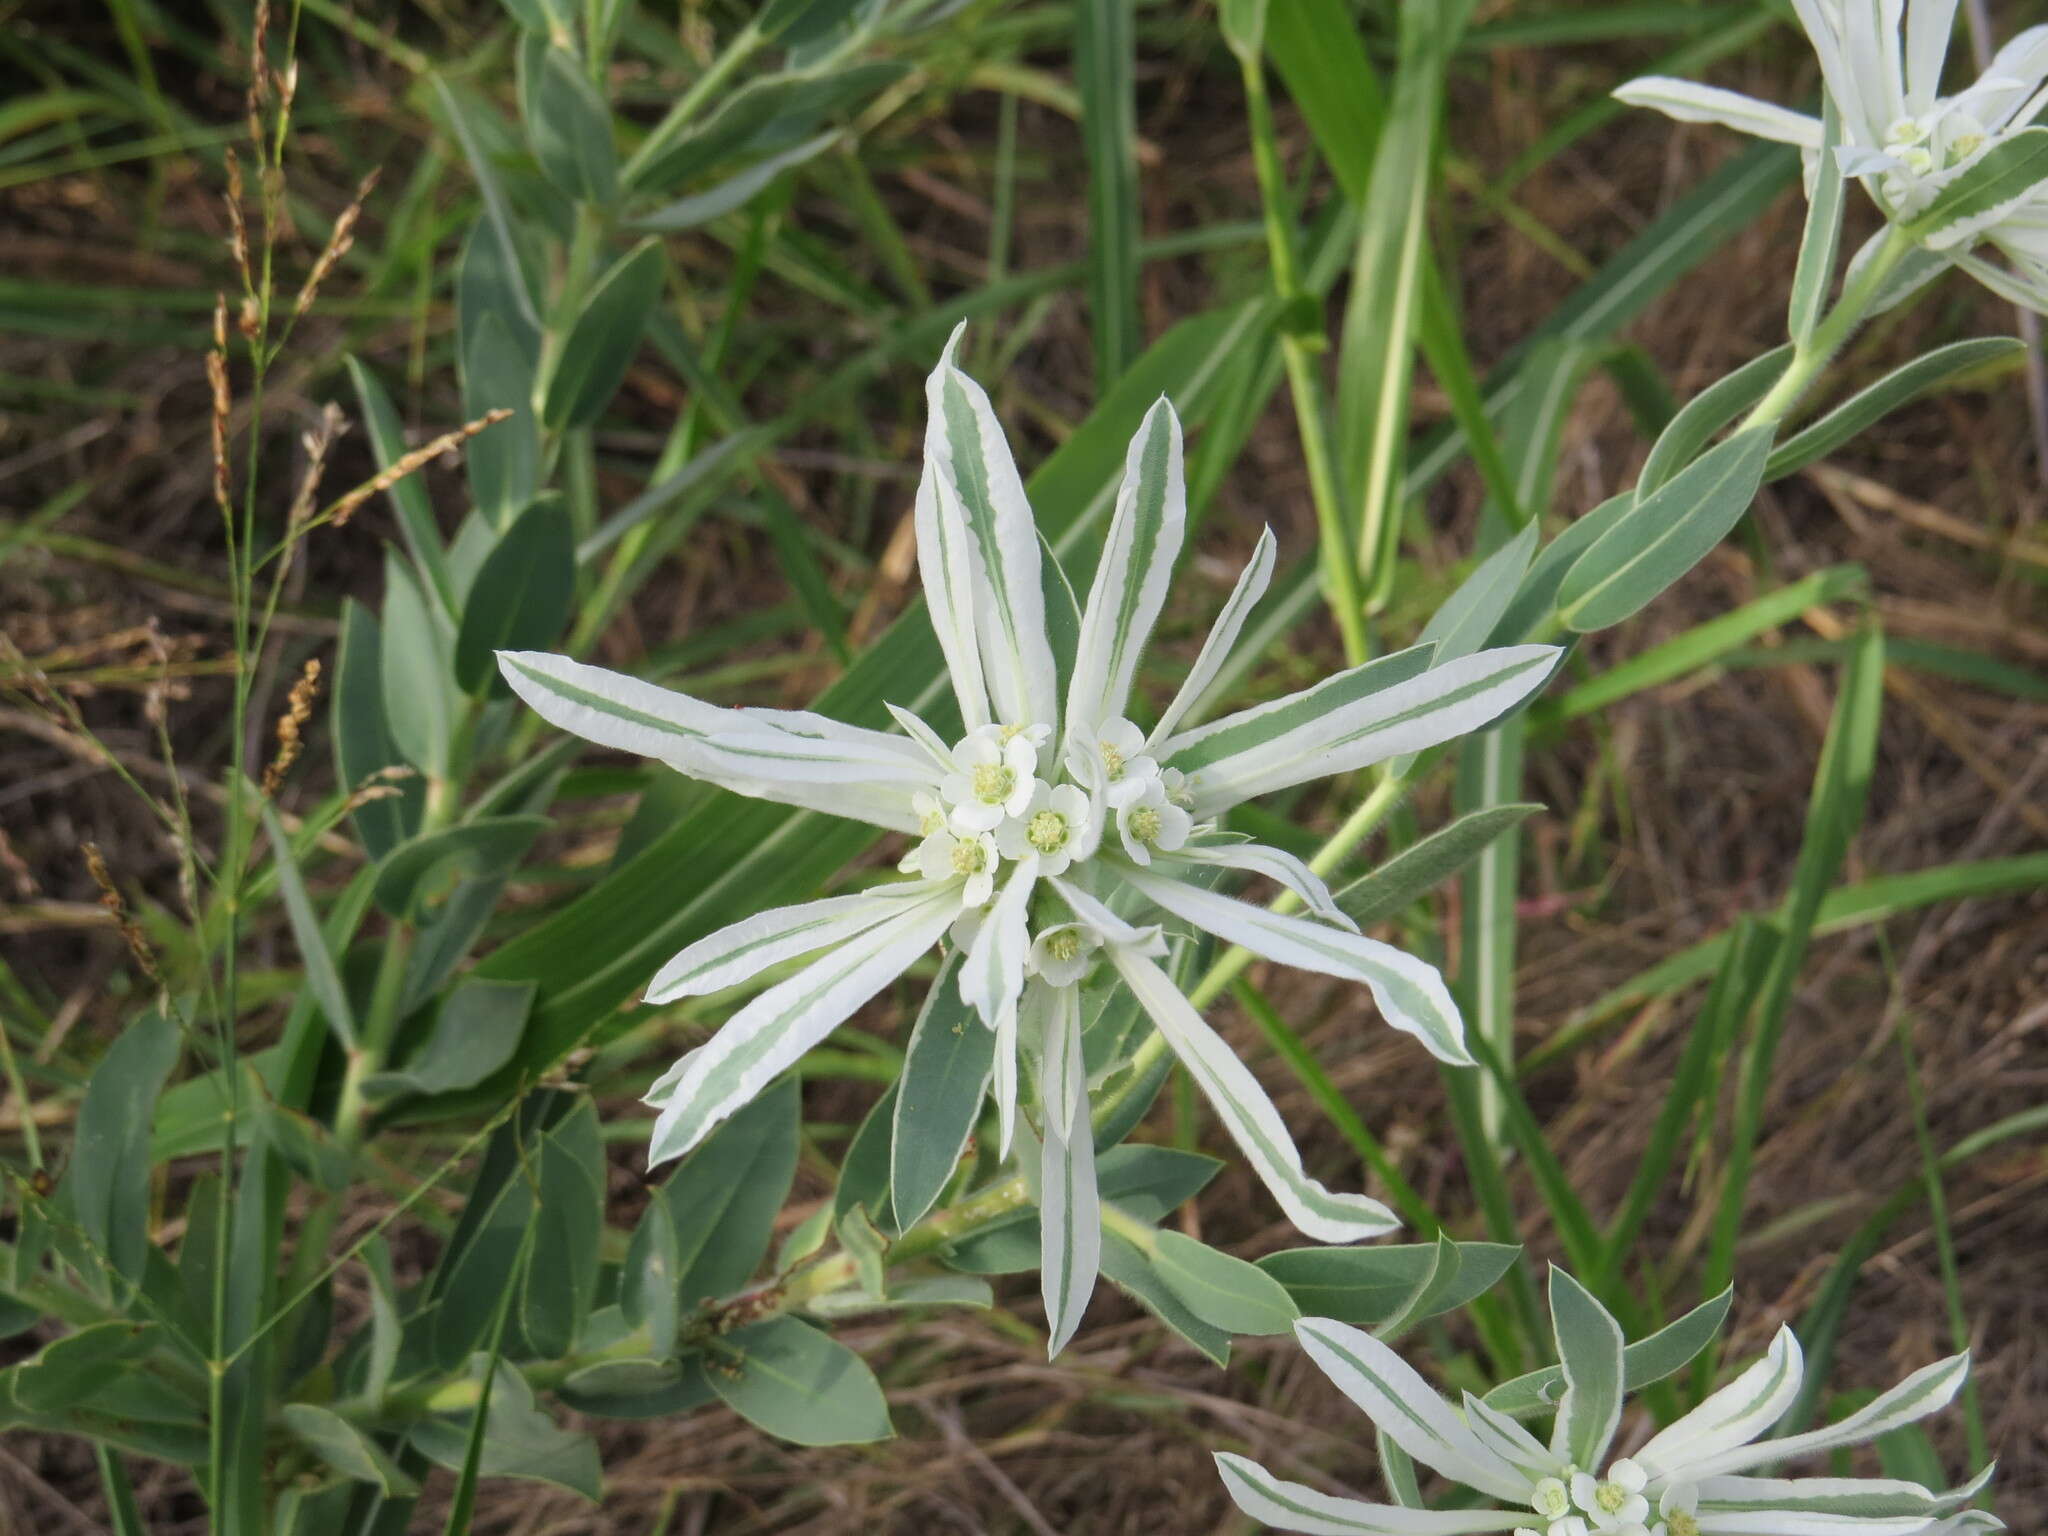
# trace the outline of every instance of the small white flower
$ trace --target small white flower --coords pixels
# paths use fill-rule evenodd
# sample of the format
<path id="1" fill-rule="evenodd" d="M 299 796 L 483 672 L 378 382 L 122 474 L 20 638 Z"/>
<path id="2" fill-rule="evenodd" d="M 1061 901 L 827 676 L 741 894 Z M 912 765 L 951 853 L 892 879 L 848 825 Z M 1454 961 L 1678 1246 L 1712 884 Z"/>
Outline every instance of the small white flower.
<path id="1" fill-rule="evenodd" d="M 1660 1497 L 1658 1506 L 1659 1522 L 1651 1528 L 1651 1536 L 1701 1536 L 1697 1515 L 1699 1495 L 1697 1486 L 1692 1484 L 1674 1484 L 1666 1489 Z"/>
<path id="2" fill-rule="evenodd" d="M 1548 1521 L 1560 1520 L 1570 1515 L 1572 1501 L 1566 1485 L 1560 1478 L 1546 1477 L 1536 1482 L 1530 1492 L 1530 1505 L 1533 1510 Z"/>
<path id="3" fill-rule="evenodd" d="M 1094 929 L 1080 922 L 1070 922 L 1044 929 L 1034 939 L 1026 965 L 1026 974 L 1038 976 L 1051 986 L 1071 986 L 1080 982 L 1092 966 L 1095 952 L 1101 948 L 1102 939 Z"/>
<path id="4" fill-rule="evenodd" d="M 965 877 L 960 897 L 964 906 L 975 909 L 984 906 L 992 897 L 999 856 L 993 835 L 985 831 L 955 830 L 954 826 L 944 825 L 925 838 L 915 852 L 919 869 L 927 880 L 937 881 Z"/>
<path id="5" fill-rule="evenodd" d="M 1161 777 L 1155 774 L 1137 782 L 1137 789 L 1116 806 L 1117 828 L 1126 854 L 1137 864 L 1150 864 L 1152 850 L 1172 852 L 1186 843 L 1193 824 L 1190 812 L 1170 800 Z"/>
<path id="6" fill-rule="evenodd" d="M 977 832 L 992 832 L 1006 817 L 1021 814 L 1032 797 L 1039 753 L 1031 730 L 990 725 L 970 733 L 952 751 L 955 772 L 944 777 L 939 790 L 951 806 L 951 819 L 960 828 Z"/>
<path id="7" fill-rule="evenodd" d="M 1642 1468 L 1626 1457 L 1611 1464 L 1606 1479 L 1597 1479 L 1584 1472 L 1574 1474 L 1571 1484 L 1571 1499 L 1589 1519 L 1596 1530 L 1607 1532 L 1641 1528 L 1649 1510 L 1648 1502 L 1641 1493 L 1648 1480 Z"/>
<path id="8" fill-rule="evenodd" d="M 1065 784 L 1055 788 L 1034 780 L 1029 800 L 1021 812 L 1004 821 L 996 830 L 997 845 L 1003 856 L 1012 860 L 1037 855 L 1041 874 L 1048 876 L 1064 873 L 1071 864 L 1091 857 L 1099 838 L 1099 822 L 1090 798 L 1079 788 Z"/>

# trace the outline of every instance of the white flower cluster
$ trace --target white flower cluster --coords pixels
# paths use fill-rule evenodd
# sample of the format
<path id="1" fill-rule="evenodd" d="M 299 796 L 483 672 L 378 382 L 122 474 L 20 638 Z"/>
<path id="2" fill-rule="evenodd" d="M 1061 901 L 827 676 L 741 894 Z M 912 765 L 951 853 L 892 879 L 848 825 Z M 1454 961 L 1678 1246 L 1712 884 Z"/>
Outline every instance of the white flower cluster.
<path id="1" fill-rule="evenodd" d="M 1064 599 L 1066 580 L 1045 581 L 1039 530 L 987 396 L 954 365 L 951 345 L 927 385 L 931 419 L 914 515 L 923 588 L 964 734 L 950 745 L 917 714 L 891 706 L 900 735 L 796 711 L 720 708 L 629 677 L 539 653 L 500 653 L 510 685 L 552 724 L 741 793 L 862 821 L 916 839 L 900 866 L 911 879 L 748 917 L 694 943 L 660 969 L 646 993 L 652 1003 L 722 990 L 811 955 L 800 970 L 760 992 L 653 1087 L 655 1163 L 687 1151 L 949 933 L 959 948 L 958 991 L 995 1036 L 992 1088 L 1005 1157 L 1018 1119 L 1019 1056 L 1037 1063 L 1047 1276 L 1061 1269 L 1054 1347 L 1070 1332 L 1093 1284 L 1100 1243 L 1077 988 L 1101 964 L 1136 996 L 1289 1216 L 1312 1237 L 1338 1243 L 1380 1234 L 1397 1225 L 1386 1207 L 1360 1194 L 1335 1194 L 1307 1175 L 1279 1111 L 1161 969 L 1166 921 L 1202 929 L 1268 958 L 1365 984 L 1388 1021 L 1452 1064 L 1470 1064 L 1457 1009 L 1435 968 L 1358 933 L 1318 875 L 1292 855 L 1219 830 L 1218 817 L 1248 798 L 1420 751 L 1487 725 L 1542 686 L 1559 654 L 1553 646 L 1512 646 L 1437 659 L 1431 643 L 1382 657 L 1299 693 L 1202 724 L 1203 705 L 1271 577 L 1276 549 L 1266 534 L 1175 696 L 1148 733 L 1126 718 L 1140 656 L 1164 604 L 1187 524 L 1180 422 L 1163 398 L 1138 427 L 1085 607 L 1057 628 L 1076 637 L 1070 664 L 1056 662 L 1046 604 Z M 1270 879 L 1294 893 L 1309 915 L 1290 916 L 1216 892 L 1217 877 L 1236 870 Z"/>
<path id="2" fill-rule="evenodd" d="M 1143 733 L 1130 721 L 1116 718 L 1068 751 L 1059 783 L 1039 776 L 1049 754 L 1050 726 L 983 726 L 967 735 L 945 755 L 946 774 L 935 793 L 920 791 L 912 797 L 921 839 L 900 861 L 900 870 L 934 880 L 959 878 L 962 904 L 976 911 L 954 931 L 963 942 L 969 942 L 1006 861 L 1033 860 L 1039 877 L 1054 878 L 1093 858 L 1112 823 L 1123 854 L 1137 864 L 1150 864 L 1154 850 L 1171 853 L 1185 846 L 1194 830 L 1192 789 L 1186 775 L 1147 756 Z"/>
<path id="3" fill-rule="evenodd" d="M 1612 1459 L 1613 1443 L 1623 1428 L 1626 1389 L 1681 1369 L 1691 1355 L 1660 1348 L 1656 1373 L 1624 1364 L 1621 1328 L 1594 1298 L 1562 1271 L 1552 1270 L 1550 1294 L 1561 1365 L 1516 1383 L 1453 1407 L 1382 1341 L 1344 1323 L 1311 1317 L 1296 1323 L 1296 1338 L 1327 1377 L 1408 1457 L 1481 1494 L 1482 1507 L 1436 1513 L 1337 1497 L 1279 1478 L 1245 1457 L 1217 1452 L 1219 1471 L 1239 1508 L 1278 1530 L 1361 1536 L 1510 1531 L 1516 1536 L 1923 1536 L 2002 1529 L 1995 1516 L 1966 1508 L 1989 1481 L 1990 1469 L 1950 1492 L 1888 1478 L 1757 1476 L 1761 1470 L 1859 1444 L 1935 1413 L 1952 1401 L 1968 1375 L 1968 1358 L 1960 1355 L 1931 1363 L 1833 1426 L 1774 1438 L 1770 1435 L 1800 1395 L 1805 1366 L 1795 1334 L 1782 1328 L 1765 1356 L 1627 1456 Z M 1517 1415 L 1553 1411 L 1557 1420 L 1547 1444 L 1518 1422 Z"/>
<path id="4" fill-rule="evenodd" d="M 1909 222 L 1981 161 L 2035 123 L 2048 102 L 2048 26 L 2029 27 L 2002 46 L 1983 75 L 1951 96 L 1942 94 L 1942 78 L 1957 16 L 1958 0 L 1792 0 L 1815 54 L 1839 123 L 1837 157 L 1843 174 L 1861 181 L 1890 221 Z M 1941 260 L 1922 269 L 1927 276 L 1950 262 L 2016 303 L 2048 311 L 2048 186 L 2038 185 L 2003 192 L 1993 204 L 1926 238 Z M 1671 77 L 1649 76 L 1630 81 L 1613 93 L 1622 101 L 1655 109 L 1681 121 L 1717 123 L 1751 135 L 1800 147 L 1811 168 L 1825 141 L 1822 119 L 1724 89 Z M 2011 259 L 2011 271 L 1972 253 L 1978 242 L 1991 244 Z"/>

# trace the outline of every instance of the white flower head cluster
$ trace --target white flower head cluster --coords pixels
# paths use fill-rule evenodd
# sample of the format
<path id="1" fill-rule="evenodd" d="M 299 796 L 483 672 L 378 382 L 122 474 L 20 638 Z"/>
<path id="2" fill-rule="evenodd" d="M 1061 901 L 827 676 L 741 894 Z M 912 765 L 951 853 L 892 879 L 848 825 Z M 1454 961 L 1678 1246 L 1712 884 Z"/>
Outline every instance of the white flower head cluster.
<path id="1" fill-rule="evenodd" d="M 1218 1452 L 1215 1458 L 1231 1496 L 1244 1511 L 1276 1529 L 1333 1536 L 1497 1532 L 1531 1536 L 1920 1536 L 2003 1529 L 1993 1515 L 1965 1508 L 1990 1480 L 1990 1467 L 1960 1488 L 1945 1492 L 1890 1478 L 1758 1476 L 1759 1471 L 1867 1441 L 1944 1409 L 1968 1377 L 1968 1356 L 1958 1355 L 1928 1365 L 1833 1426 L 1774 1438 L 1769 1434 L 1800 1395 L 1805 1363 L 1795 1334 L 1782 1328 L 1765 1356 L 1625 1457 L 1612 1455 L 1623 1424 L 1627 1390 L 1681 1369 L 1691 1354 L 1642 1346 L 1660 1361 L 1654 1373 L 1624 1363 L 1622 1330 L 1596 1299 L 1560 1270 L 1551 1270 L 1550 1300 L 1561 1365 L 1453 1406 L 1383 1342 L 1352 1326 L 1316 1317 L 1297 1322 L 1296 1337 L 1321 1370 L 1409 1458 L 1478 1493 L 1486 1506 L 1435 1513 L 1338 1497 L 1280 1479 L 1244 1457 Z M 1547 1444 L 1519 1422 L 1518 1415 L 1555 1409 L 1555 1425 Z"/>
<path id="2" fill-rule="evenodd" d="M 1366 984 L 1385 1018 L 1450 1063 L 1470 1064 L 1456 1007 L 1435 968 L 1358 933 L 1318 876 L 1292 855 L 1219 832 L 1216 819 L 1244 799 L 1423 750 L 1486 725 L 1543 685 L 1558 651 L 1524 644 L 1435 661 L 1434 645 L 1419 645 L 1338 674 L 1305 691 L 1202 725 L 1202 706 L 1271 577 L 1276 548 L 1266 533 L 1173 700 L 1148 732 L 1126 717 L 1140 656 L 1164 604 L 1187 524 L 1180 422 L 1162 398 L 1137 428 L 1085 608 L 1043 562 L 1038 528 L 988 396 L 954 364 L 958 332 L 928 382 L 929 430 L 914 514 L 921 579 L 963 732 L 950 742 L 910 710 L 890 706 L 901 735 L 795 711 L 725 708 L 554 655 L 500 653 L 509 684 L 552 724 L 741 793 L 866 822 L 915 839 L 899 866 L 910 879 L 746 918 L 691 945 L 661 969 L 646 993 L 652 1003 L 722 990 L 806 956 L 818 957 L 753 998 L 655 1085 L 654 1163 L 683 1154 L 949 933 L 960 949 L 959 993 L 997 1038 L 992 1081 L 1005 1156 L 1016 1125 L 1019 1045 L 1038 1068 L 1045 1189 L 1041 1215 L 1070 1217 L 1057 1259 L 1090 1283 L 1071 1287 L 1054 1328 L 1057 1347 L 1092 1284 L 1099 1243 L 1077 987 L 1103 966 L 1135 994 L 1289 1216 L 1311 1237 L 1338 1243 L 1383 1233 L 1397 1224 L 1384 1206 L 1362 1195 L 1333 1193 L 1306 1175 L 1278 1110 L 1162 970 L 1164 921 L 1202 928 L 1265 957 Z M 1309 916 L 1286 916 L 1215 892 L 1216 878 L 1233 870 L 1272 878 L 1300 898 Z"/>
<path id="3" fill-rule="evenodd" d="M 1844 174 L 1861 181 L 1890 221 L 1909 222 L 1983 158 L 2034 123 L 2048 102 L 2048 25 L 2026 29 L 2002 47 L 1982 76 L 1951 96 L 1940 90 L 1958 11 L 1958 0 L 1791 0 L 1817 56 L 1826 92 L 1839 118 L 1837 158 Z M 1941 254 L 2002 294 L 2034 309 L 2048 308 L 2048 282 L 2036 282 L 2029 262 L 2048 278 L 2048 193 L 2038 187 L 2021 191 L 1930 238 Z M 1654 109 L 1681 121 L 1714 123 L 1803 149 L 1811 166 L 1824 144 L 1823 120 L 1728 90 L 1670 77 L 1648 76 L 1629 81 L 1613 93 L 1624 102 Z M 1969 253 L 1968 246 L 1980 240 L 1992 242 L 2012 257 L 2021 279 Z"/>

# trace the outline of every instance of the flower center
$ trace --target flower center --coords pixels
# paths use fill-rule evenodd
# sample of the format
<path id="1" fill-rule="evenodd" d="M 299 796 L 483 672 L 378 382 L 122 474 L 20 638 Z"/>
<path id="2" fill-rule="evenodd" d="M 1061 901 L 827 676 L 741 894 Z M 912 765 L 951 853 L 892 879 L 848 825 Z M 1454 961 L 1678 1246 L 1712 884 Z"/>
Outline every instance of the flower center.
<path id="1" fill-rule="evenodd" d="M 951 861 L 953 872 L 958 875 L 972 875 L 982 872 L 986 863 L 986 851 L 980 839 L 969 839 L 956 842 L 952 850 Z"/>
<path id="2" fill-rule="evenodd" d="M 1005 764 L 979 764 L 972 771 L 971 788 L 975 798 L 985 804 L 1000 804 L 1008 798 L 1015 788 L 1015 772 Z"/>
<path id="3" fill-rule="evenodd" d="M 1026 836 L 1029 843 L 1041 853 L 1054 853 L 1064 847 L 1070 836 L 1066 817 L 1059 812 L 1047 809 L 1039 811 L 1031 817 L 1026 829 Z"/>
<path id="4" fill-rule="evenodd" d="M 1696 1518 L 1691 1514 L 1680 1511 L 1672 1513 L 1665 1518 L 1665 1526 L 1670 1536 L 1700 1536 L 1700 1527 Z"/>
<path id="5" fill-rule="evenodd" d="M 1531 1504 L 1536 1513 L 1548 1519 L 1561 1519 L 1570 1513 L 1570 1495 L 1564 1483 L 1556 1478 L 1545 1478 L 1538 1482 L 1532 1492 Z"/>
<path id="6" fill-rule="evenodd" d="M 1148 845 L 1155 844 L 1161 832 L 1161 819 L 1158 811 L 1151 807 L 1138 807 L 1130 816 L 1130 832 L 1136 841 Z"/>
<path id="7" fill-rule="evenodd" d="M 1594 1501 L 1604 1513 L 1611 1515 L 1618 1513 L 1629 1498 L 1629 1492 L 1618 1483 L 1611 1481 L 1603 1481 L 1595 1486 Z"/>
<path id="8" fill-rule="evenodd" d="M 1125 769 L 1126 759 L 1121 750 L 1107 741 L 1101 741 L 1098 745 L 1107 780 L 1111 782 L 1119 781 L 1122 777 Z"/>
<path id="9" fill-rule="evenodd" d="M 945 825 L 945 815 L 943 810 L 935 808 L 924 812 L 920 822 L 920 834 L 929 837 Z"/>
<path id="10" fill-rule="evenodd" d="M 1071 928 L 1048 935 L 1046 945 L 1048 955 L 1055 961 L 1070 962 L 1078 957 L 1081 946 L 1080 934 Z"/>

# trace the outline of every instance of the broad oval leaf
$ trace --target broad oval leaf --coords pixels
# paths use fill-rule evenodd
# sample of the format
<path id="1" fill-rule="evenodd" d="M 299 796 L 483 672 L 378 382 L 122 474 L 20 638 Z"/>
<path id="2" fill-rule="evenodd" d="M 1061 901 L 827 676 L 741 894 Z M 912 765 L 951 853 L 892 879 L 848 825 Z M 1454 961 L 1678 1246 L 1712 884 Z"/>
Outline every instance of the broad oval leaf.
<path id="1" fill-rule="evenodd" d="M 92 1074 L 79 1110 L 72 1159 L 65 1175 L 65 1188 L 78 1225 L 117 1274 L 139 1283 L 149 1251 L 150 1141 L 154 1107 L 178 1058 L 180 1043 L 175 1022 L 152 1010 L 139 1017 L 114 1042 Z"/>
<path id="2" fill-rule="evenodd" d="M 1894 410 L 1959 375 L 2019 353 L 2026 345 L 2015 337 L 1973 338 L 1939 347 L 1890 372 L 1778 446 L 1769 456 L 1763 478 L 1775 480 L 1823 457 Z"/>
<path id="3" fill-rule="evenodd" d="M 1740 521 L 1760 485 L 1773 434 L 1769 425 L 1747 429 L 1713 448 L 1625 514 L 1571 567 L 1558 591 L 1558 611 L 1566 626 L 1583 633 L 1609 627 L 1633 615 L 1695 566 Z"/>
<path id="4" fill-rule="evenodd" d="M 496 651 L 542 649 L 555 642 L 574 604 L 577 541 L 565 501 L 550 493 L 528 505 L 484 558 L 468 590 L 454 652 L 455 678 L 464 691 L 507 696 L 511 692 L 497 665 Z"/>
<path id="5" fill-rule="evenodd" d="M 325 1465 L 351 1479 L 374 1484 L 385 1497 L 406 1497 L 418 1492 L 418 1482 L 400 1467 L 391 1456 L 351 1422 L 328 1409 L 313 1404 L 293 1402 L 280 1409 L 284 1426 Z"/>
<path id="6" fill-rule="evenodd" d="M 865 1443 L 890 1437 L 894 1432 L 883 1393 L 871 1370 L 857 1354 L 822 1332 L 792 1317 L 777 1317 L 714 1340 L 715 1357 L 709 1374 L 712 1388 L 728 1406 L 767 1433 L 803 1446 Z"/>
<path id="7" fill-rule="evenodd" d="M 390 854 L 379 871 L 372 896 L 380 910 L 393 917 L 415 917 L 448 894 L 445 888 L 457 879 L 493 878 L 511 872 L 549 821 L 535 814 L 484 818 L 413 838 Z"/>
<path id="8" fill-rule="evenodd" d="M 1284 1286 L 1258 1267 L 1170 1229 L 1157 1233 L 1151 1265 L 1165 1283 L 1194 1314 L 1212 1325 L 1234 1335 L 1270 1335 L 1288 1333 L 1301 1312 Z"/>
<path id="9" fill-rule="evenodd" d="M 475 978 L 456 986 L 442 1003 L 421 1045 L 401 1066 L 369 1077 L 364 1088 L 372 1094 L 416 1093 L 425 1095 L 452 1092 L 479 1084 L 513 1056 L 536 992 L 534 984 Z"/>
<path id="10" fill-rule="evenodd" d="M 527 135 L 544 174 L 565 196 L 596 205 L 609 204 L 617 195 L 617 169 L 609 109 L 572 54 L 530 35 L 523 42 L 520 57 L 521 102 Z"/>
<path id="11" fill-rule="evenodd" d="M 597 420 L 622 382 L 662 288 L 664 260 L 658 243 L 649 239 L 618 260 L 590 291 L 573 323 L 545 383 L 540 419 L 551 430 L 587 426 Z"/>
<path id="12" fill-rule="evenodd" d="M 1346 1248 L 1317 1247 L 1287 1250 L 1263 1256 L 1256 1266 L 1283 1284 L 1304 1313 L 1362 1326 L 1380 1326 L 1398 1314 L 1432 1270 L 1437 1256 L 1433 1243 Z M 1456 1283 L 1432 1302 L 1439 1311 L 1455 1310 L 1490 1288 L 1518 1258 L 1521 1250 L 1512 1244 L 1461 1243 Z"/>
<path id="13" fill-rule="evenodd" d="M 906 1051 L 894 1107 L 891 1149 L 891 1193 L 896 1231 L 905 1230 L 924 1216 L 953 1177 L 982 1108 L 995 1053 L 995 1032 L 983 1027 L 959 994 L 957 957 L 949 961 L 929 987 Z"/>

